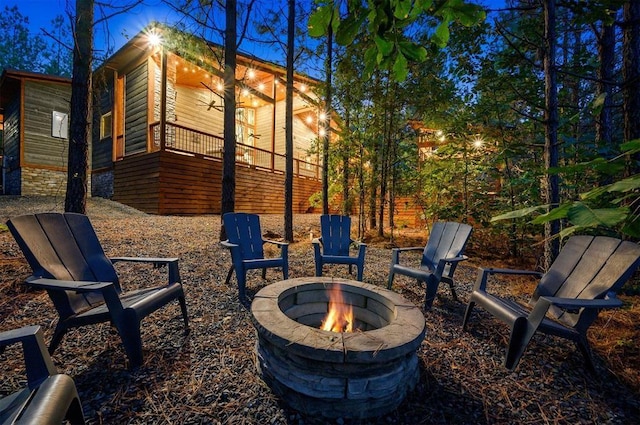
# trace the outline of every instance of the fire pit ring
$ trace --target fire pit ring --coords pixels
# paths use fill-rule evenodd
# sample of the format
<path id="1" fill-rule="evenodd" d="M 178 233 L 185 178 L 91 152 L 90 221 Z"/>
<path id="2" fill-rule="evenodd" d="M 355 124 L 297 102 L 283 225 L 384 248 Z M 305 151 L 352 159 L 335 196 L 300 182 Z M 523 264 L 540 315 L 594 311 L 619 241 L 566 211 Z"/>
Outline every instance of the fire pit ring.
<path id="1" fill-rule="evenodd" d="M 364 418 L 382 415 L 396 409 L 420 377 L 416 351 L 424 339 L 425 321 L 421 310 L 398 294 L 383 288 L 361 282 L 335 278 L 309 277 L 285 280 L 266 286 L 255 295 L 251 308 L 253 321 L 258 337 L 256 347 L 258 371 L 271 389 L 294 409 L 309 415 L 319 415 L 329 418 Z M 339 333 L 319 329 L 320 323 L 327 313 L 330 289 L 337 285 L 341 288 L 345 303 L 352 304 L 357 331 Z"/>

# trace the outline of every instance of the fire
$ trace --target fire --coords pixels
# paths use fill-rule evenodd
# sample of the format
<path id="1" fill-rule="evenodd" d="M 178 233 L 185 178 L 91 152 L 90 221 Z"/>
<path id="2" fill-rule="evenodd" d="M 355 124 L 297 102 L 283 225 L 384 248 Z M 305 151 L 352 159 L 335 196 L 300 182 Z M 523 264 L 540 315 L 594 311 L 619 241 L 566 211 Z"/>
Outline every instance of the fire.
<path id="1" fill-rule="evenodd" d="M 323 330 L 335 332 L 353 332 L 353 325 L 354 319 L 352 306 L 345 304 L 339 285 L 334 285 L 329 291 L 329 306 L 327 314 L 324 321 L 322 323 L 321 329 Z"/>

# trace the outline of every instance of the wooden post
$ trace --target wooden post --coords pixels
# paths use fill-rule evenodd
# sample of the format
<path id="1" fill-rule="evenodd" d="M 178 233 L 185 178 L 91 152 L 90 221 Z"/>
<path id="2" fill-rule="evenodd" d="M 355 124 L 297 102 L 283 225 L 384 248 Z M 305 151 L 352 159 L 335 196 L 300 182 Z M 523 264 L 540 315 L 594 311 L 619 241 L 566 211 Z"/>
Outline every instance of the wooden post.
<path id="1" fill-rule="evenodd" d="M 161 101 L 160 110 L 160 150 L 163 151 L 165 150 L 166 142 L 166 126 L 167 104 L 167 94 L 166 96 L 167 88 L 167 53 L 163 45 L 161 49 L 161 96 L 160 103 Z"/>

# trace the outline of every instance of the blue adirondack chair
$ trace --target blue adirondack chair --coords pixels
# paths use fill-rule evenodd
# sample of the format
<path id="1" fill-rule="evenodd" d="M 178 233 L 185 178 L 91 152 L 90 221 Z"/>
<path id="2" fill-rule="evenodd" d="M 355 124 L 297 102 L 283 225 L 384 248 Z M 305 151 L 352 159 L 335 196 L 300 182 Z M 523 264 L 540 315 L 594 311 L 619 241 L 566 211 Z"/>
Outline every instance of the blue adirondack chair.
<path id="1" fill-rule="evenodd" d="M 472 227 L 468 225 L 454 222 L 436 222 L 432 227 L 426 247 L 393 248 L 392 257 L 387 287 L 391 290 L 395 274 L 405 275 L 416 279 L 419 285 L 423 281 L 426 285 L 425 308 L 430 308 L 436 295 L 439 284 L 442 280 L 449 284 L 453 298 L 457 301 L 457 297 L 454 287 L 454 281 L 453 276 L 459 262 L 468 259 L 463 253 L 472 231 Z M 422 251 L 421 261 L 418 267 L 412 267 L 400 264 L 401 257 L 400 253 Z"/>
<path id="2" fill-rule="evenodd" d="M 362 282 L 365 258 L 366 244 L 352 239 L 350 234 L 351 228 L 351 218 L 347 216 L 337 215 L 323 215 L 320 217 L 321 223 L 321 237 L 313 239 L 313 241 L 316 276 L 322 276 L 323 269 L 323 265 L 328 264 L 342 264 L 349 265 L 349 271 L 351 274 L 354 264 L 357 268 L 357 280 Z M 356 256 L 350 256 L 350 249 L 354 245 L 358 250 Z"/>
<path id="3" fill-rule="evenodd" d="M 81 404 L 74 381 L 69 375 L 59 374 L 50 357 L 45 345 L 42 332 L 39 326 L 29 326 L 0 333 L 0 354 L 10 345 L 21 343 L 27 379 L 27 387 L 0 399 L 0 424 L 27 424 L 58 425 L 62 423 L 79 424 L 85 423 Z"/>
<path id="4" fill-rule="evenodd" d="M 516 368 L 534 334 L 538 331 L 573 341 L 584 355 L 587 368 L 593 371 L 594 367 L 586 332 L 601 309 L 621 307 L 623 303 L 614 296 L 640 265 L 640 244 L 602 236 L 574 236 L 569 239 L 545 275 L 534 271 L 487 268 L 480 270 L 463 319 L 463 328 L 465 330 L 475 304 L 482 307 L 496 318 L 509 325 L 511 329 L 505 360 L 505 367 L 512 370 Z M 541 278 L 527 307 L 512 300 L 488 293 L 487 288 L 489 277 L 497 274 L 532 275 Z"/>
<path id="5" fill-rule="evenodd" d="M 186 329 L 188 333 L 188 317 L 183 289 L 180 278 L 177 258 L 155 258 L 107 257 L 87 216 L 73 213 L 43 213 L 16 217 L 9 220 L 7 225 L 32 269 L 32 276 L 27 279 L 26 284 L 47 291 L 58 313 L 59 317 L 48 351 L 53 353 L 67 331 L 72 328 L 109 321 L 119 332 L 131 369 L 141 365 L 143 360 L 140 323 L 143 318 L 174 300 L 179 302 Z M 148 263 L 157 268 L 166 266 L 168 270 L 168 281 L 164 285 L 123 292 L 114 264 L 118 262 Z"/>
<path id="6" fill-rule="evenodd" d="M 288 278 L 288 243 L 263 239 L 260 223 L 259 216 L 254 214 L 229 212 L 223 215 L 223 219 L 227 240 L 222 242 L 222 245 L 230 250 L 232 263 L 226 278 L 227 285 L 235 269 L 238 285 L 240 302 L 244 302 L 246 298 L 246 278 L 247 270 L 254 269 L 262 269 L 262 278 L 266 279 L 266 269 L 281 267 L 284 279 Z M 271 243 L 280 248 L 280 257 L 265 258 L 264 243 Z"/>

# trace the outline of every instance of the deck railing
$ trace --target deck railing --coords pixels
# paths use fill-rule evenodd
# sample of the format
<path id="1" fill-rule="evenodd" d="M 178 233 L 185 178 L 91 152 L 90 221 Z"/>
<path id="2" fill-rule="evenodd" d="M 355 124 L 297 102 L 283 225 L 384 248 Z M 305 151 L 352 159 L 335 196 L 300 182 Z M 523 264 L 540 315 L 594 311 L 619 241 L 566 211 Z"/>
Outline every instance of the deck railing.
<path id="1" fill-rule="evenodd" d="M 165 149 L 173 151 L 222 160 L 224 147 L 224 138 L 173 123 L 166 122 Z M 236 164 L 258 168 L 278 173 L 285 173 L 286 156 L 284 155 L 248 145 L 236 142 Z M 294 176 L 320 179 L 321 171 L 319 165 L 294 158 Z M 155 150 L 161 150 L 160 135 L 160 122 L 150 124 L 150 132 Z"/>

